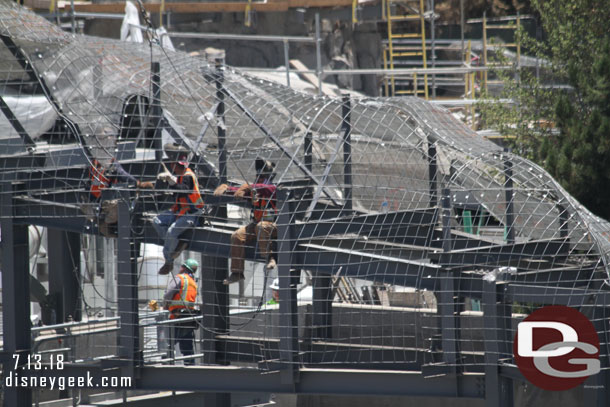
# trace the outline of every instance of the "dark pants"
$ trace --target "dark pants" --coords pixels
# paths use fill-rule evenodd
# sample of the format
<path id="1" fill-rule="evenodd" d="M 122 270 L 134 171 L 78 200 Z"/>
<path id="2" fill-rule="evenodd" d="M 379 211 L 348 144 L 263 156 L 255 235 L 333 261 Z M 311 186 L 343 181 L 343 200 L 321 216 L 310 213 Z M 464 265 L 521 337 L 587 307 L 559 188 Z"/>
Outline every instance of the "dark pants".
<path id="1" fill-rule="evenodd" d="M 194 329 L 190 327 L 185 328 L 181 327 L 174 327 L 175 336 L 175 340 L 179 347 L 182 356 L 189 356 L 194 354 Z M 194 359 L 184 359 L 184 365 L 194 365 Z"/>

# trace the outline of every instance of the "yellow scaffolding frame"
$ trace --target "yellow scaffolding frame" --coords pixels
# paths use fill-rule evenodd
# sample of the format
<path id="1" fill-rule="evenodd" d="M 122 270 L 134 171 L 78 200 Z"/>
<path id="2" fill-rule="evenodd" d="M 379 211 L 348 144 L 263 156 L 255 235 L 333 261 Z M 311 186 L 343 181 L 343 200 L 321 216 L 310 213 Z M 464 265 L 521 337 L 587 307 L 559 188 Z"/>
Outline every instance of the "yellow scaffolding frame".
<path id="1" fill-rule="evenodd" d="M 383 57 L 384 69 L 389 69 L 393 70 L 395 66 L 395 58 L 418 56 L 422 56 L 423 69 L 427 69 L 427 58 L 424 7 L 424 0 L 415 0 L 418 4 L 418 13 L 414 14 L 392 15 L 392 2 L 398 3 L 398 0 L 384 0 L 382 3 L 382 16 L 387 20 L 388 43 L 388 47 L 383 49 Z M 418 89 L 418 78 L 417 73 L 413 73 L 413 90 L 396 90 L 395 75 L 390 73 L 390 84 L 388 84 L 388 77 L 384 76 L 384 83 L 386 95 L 413 94 L 413 95 L 424 94 L 426 100 L 428 97 L 428 75 L 424 73 L 424 85 L 423 89 Z M 419 32 L 394 34 L 393 25 L 398 22 L 410 21 L 419 20 L 420 28 Z M 421 50 L 414 50 L 410 48 L 399 47 L 394 45 L 394 39 L 421 38 Z M 403 1 L 400 3 L 409 3 L 409 1 Z"/>

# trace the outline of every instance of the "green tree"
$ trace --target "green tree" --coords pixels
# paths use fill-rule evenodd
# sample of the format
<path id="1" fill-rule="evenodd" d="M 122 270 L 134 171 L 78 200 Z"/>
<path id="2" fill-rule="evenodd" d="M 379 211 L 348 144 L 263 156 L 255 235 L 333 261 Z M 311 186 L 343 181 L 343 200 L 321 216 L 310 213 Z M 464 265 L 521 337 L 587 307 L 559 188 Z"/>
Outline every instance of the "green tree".
<path id="1" fill-rule="evenodd" d="M 578 200 L 599 216 L 610 219 L 610 6 L 606 0 L 532 0 L 532 7 L 539 13 L 545 35 L 544 41 L 536 42 L 522 31 L 517 35 L 525 48 L 542 60 L 542 78 L 537 78 L 535 70 L 525 69 L 497 72 L 498 76 L 504 80 L 505 86 L 499 98 L 513 99 L 513 104 L 485 103 L 480 106 L 484 126 L 498 129 L 504 136 L 510 137 L 510 142 L 515 151 L 541 164 Z M 502 62 L 507 63 L 507 59 L 501 55 Z"/>

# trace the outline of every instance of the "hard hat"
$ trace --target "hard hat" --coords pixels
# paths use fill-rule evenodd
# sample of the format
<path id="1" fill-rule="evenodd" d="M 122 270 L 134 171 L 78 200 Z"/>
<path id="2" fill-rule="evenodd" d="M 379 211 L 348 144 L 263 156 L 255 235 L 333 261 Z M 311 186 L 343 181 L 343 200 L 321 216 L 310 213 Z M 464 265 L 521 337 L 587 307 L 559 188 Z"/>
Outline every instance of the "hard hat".
<path id="1" fill-rule="evenodd" d="M 186 260 L 182 265 L 184 267 L 192 273 L 196 273 L 198 269 L 199 265 L 197 261 L 194 259 L 190 258 Z"/>
<path id="2" fill-rule="evenodd" d="M 273 290 L 278 290 L 280 289 L 279 284 L 279 279 L 277 278 L 275 278 L 272 283 L 269 287 L 270 288 Z"/>

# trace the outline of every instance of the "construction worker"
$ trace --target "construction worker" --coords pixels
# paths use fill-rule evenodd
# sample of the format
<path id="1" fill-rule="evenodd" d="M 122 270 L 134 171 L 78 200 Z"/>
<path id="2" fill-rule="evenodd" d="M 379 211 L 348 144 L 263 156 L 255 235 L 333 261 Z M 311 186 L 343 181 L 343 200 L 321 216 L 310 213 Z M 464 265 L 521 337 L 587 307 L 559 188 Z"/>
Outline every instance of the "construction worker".
<path id="1" fill-rule="evenodd" d="M 272 291 L 272 297 L 271 299 L 267 301 L 266 305 L 275 305 L 279 304 L 279 279 L 275 278 L 272 283 L 269 287 Z"/>
<path id="2" fill-rule="evenodd" d="M 231 274 L 222 283 L 226 285 L 234 283 L 244 279 L 245 245 L 257 241 L 261 253 L 267 260 L 266 267 L 267 271 L 276 267 L 276 261 L 271 252 L 272 239 L 277 239 L 277 227 L 275 223 L 275 218 L 277 214 L 276 201 L 276 185 L 271 184 L 274 174 L 275 163 L 257 157 L 255 164 L 257 175 L 254 184 L 245 183 L 238 188 L 222 184 L 214 192 L 215 197 L 227 193 L 233 193 L 235 197 L 248 200 L 252 203 L 251 222 L 247 225 L 241 227 L 231 235 Z"/>
<path id="3" fill-rule="evenodd" d="M 172 320 L 191 317 L 195 316 L 195 308 L 197 293 L 197 284 L 194 278 L 199 266 L 198 262 L 194 259 L 188 258 L 181 266 L 179 273 L 170 279 L 168 287 L 164 296 L 164 303 L 165 309 L 169 310 L 170 314 L 169 318 Z M 179 320 L 174 327 L 174 337 L 179 346 L 180 352 L 183 356 L 189 356 L 194 354 L 194 330 L 198 324 L 190 321 L 181 325 Z M 184 365 L 194 365 L 194 359 L 185 359 Z"/>
<path id="4" fill-rule="evenodd" d="M 187 246 L 184 242 L 179 246 L 179 236 L 186 230 L 195 226 L 204 206 L 204 202 L 200 193 L 198 181 L 196 175 L 188 166 L 186 155 L 180 154 L 170 164 L 170 168 L 173 173 L 165 172 L 158 175 L 158 179 L 168 184 L 172 190 L 176 190 L 176 197 L 174 205 L 168 210 L 154 217 L 154 226 L 160 237 L 164 239 L 163 254 L 165 261 L 158 274 L 168 274 L 173 268 L 173 260 Z"/>
<path id="5" fill-rule="evenodd" d="M 114 228 L 118 220 L 118 200 L 114 199 L 101 202 L 102 192 L 103 190 L 120 183 L 139 188 L 154 188 L 154 184 L 149 181 L 139 181 L 125 170 L 113 157 L 107 169 L 99 161 L 94 159 L 89 168 L 90 186 L 90 201 L 101 204 L 101 209 L 98 224 L 99 231 L 105 236 L 110 237 L 117 237 Z M 95 220 L 95 209 L 90 205 L 86 205 L 83 210 L 91 220 Z"/>

